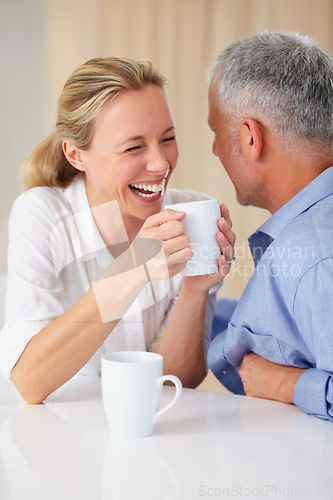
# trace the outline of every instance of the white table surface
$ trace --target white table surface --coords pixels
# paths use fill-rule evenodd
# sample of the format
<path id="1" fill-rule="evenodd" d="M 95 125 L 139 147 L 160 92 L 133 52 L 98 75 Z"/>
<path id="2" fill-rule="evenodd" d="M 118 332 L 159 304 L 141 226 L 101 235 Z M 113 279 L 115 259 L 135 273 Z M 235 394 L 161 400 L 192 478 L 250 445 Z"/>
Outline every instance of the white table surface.
<path id="1" fill-rule="evenodd" d="M 74 379 L 48 398 L 44 404 L 35 406 L 25 404 L 9 383 L 0 382 L 0 500 L 94 500 L 105 499 L 136 500 L 179 499 L 183 500 L 227 498 L 264 498 L 333 499 L 333 424 L 305 414 L 295 406 L 269 401 L 226 394 L 185 389 L 179 402 L 157 422 L 154 436 L 138 439 L 118 439 L 110 437 L 102 404 L 99 380 L 81 376 Z M 173 387 L 164 387 L 162 406 L 173 396 Z"/>

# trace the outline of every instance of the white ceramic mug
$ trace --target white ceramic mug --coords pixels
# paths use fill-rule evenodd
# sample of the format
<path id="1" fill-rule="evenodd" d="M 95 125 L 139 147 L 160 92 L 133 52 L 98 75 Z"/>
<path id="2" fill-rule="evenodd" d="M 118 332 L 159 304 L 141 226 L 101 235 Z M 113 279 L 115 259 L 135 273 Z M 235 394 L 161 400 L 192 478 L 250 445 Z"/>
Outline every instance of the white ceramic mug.
<path id="1" fill-rule="evenodd" d="M 218 258 L 222 254 L 216 238 L 219 229 L 217 223 L 221 216 L 220 205 L 218 199 L 209 199 L 175 204 L 166 206 L 165 208 L 171 208 L 178 211 L 182 211 L 186 212 L 186 216 L 182 221 L 186 233 L 190 240 L 190 246 L 193 252 L 193 257 L 188 262 L 186 267 L 182 272 L 182 276 L 190 276 L 212 274 L 218 271 Z"/>
<path id="2" fill-rule="evenodd" d="M 163 357 L 157 353 L 129 351 L 106 354 L 102 357 L 101 372 L 102 394 L 104 407 L 111 434 L 118 437 L 134 438 L 147 436 L 153 433 L 157 419 L 174 405 L 181 395 L 182 385 L 178 377 L 171 375 L 163 375 Z M 164 381 L 170 381 L 176 386 L 176 394 L 170 403 L 162 409 L 158 411 Z"/>

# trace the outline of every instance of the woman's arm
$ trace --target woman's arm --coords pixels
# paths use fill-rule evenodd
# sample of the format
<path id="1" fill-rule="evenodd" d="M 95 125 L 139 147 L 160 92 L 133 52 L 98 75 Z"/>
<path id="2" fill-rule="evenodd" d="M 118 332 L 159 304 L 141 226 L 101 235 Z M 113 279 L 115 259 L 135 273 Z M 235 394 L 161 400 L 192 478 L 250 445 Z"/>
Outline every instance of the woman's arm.
<path id="1" fill-rule="evenodd" d="M 198 386 L 204 378 L 206 374 L 206 355 L 204 341 L 204 328 L 206 308 L 206 304 L 208 296 L 208 292 L 204 292 L 200 294 L 188 288 L 184 278 L 180 291 L 172 316 L 158 345 L 154 351 L 164 356 L 164 372 L 174 374 L 180 378 L 184 387 L 194 388 Z"/>
<path id="2" fill-rule="evenodd" d="M 143 265 L 136 265 L 131 246 L 127 252 L 134 266 L 124 265 L 124 254 L 114 261 L 88 292 L 84 295 L 69 309 L 57 319 L 42 329 L 30 340 L 11 373 L 13 382 L 25 400 L 30 403 L 40 403 L 51 393 L 71 378 L 84 366 L 103 343 L 147 283 L 148 279 Z M 144 226 L 144 237 L 169 243 L 165 251 L 150 260 L 150 270 L 155 279 L 163 279 L 176 274 L 184 267 L 190 255 L 182 225 L 179 221 L 185 214 L 168 210 L 148 218 Z M 113 269 L 119 264 L 121 272 Z"/>
<path id="3" fill-rule="evenodd" d="M 97 295 L 93 287 L 67 311 L 60 317 L 45 327 L 30 340 L 11 373 L 12 379 L 17 389 L 28 403 L 37 404 L 42 402 L 47 396 L 74 376 L 89 360 L 110 334 L 121 318 L 120 313 L 124 314 L 146 283 L 148 279 L 142 266 L 129 271 L 125 280 L 123 274 L 111 278 L 98 280 L 101 286 Z M 103 293 L 103 288 L 109 300 L 109 308 L 116 312 L 112 321 L 106 322 L 102 320 L 99 298 Z"/>

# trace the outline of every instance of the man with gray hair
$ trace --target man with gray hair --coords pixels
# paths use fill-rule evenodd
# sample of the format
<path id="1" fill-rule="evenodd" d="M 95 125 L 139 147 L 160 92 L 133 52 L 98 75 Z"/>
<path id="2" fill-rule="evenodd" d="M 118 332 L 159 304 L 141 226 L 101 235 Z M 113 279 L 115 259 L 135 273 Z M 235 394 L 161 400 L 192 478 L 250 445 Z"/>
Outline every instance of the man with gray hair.
<path id="1" fill-rule="evenodd" d="M 209 124 L 214 134 L 213 153 L 219 157 L 234 186 L 239 203 L 244 206 L 250 205 L 267 209 L 272 215 L 248 240 L 256 267 L 242 296 L 232 307 L 221 298 L 217 306 L 208 358 L 209 367 L 225 387 L 235 393 L 293 403 L 309 414 L 333 421 L 333 148 L 333 59 L 308 38 L 295 33 L 265 32 L 228 46 L 213 63 L 208 71 L 209 91 Z"/>

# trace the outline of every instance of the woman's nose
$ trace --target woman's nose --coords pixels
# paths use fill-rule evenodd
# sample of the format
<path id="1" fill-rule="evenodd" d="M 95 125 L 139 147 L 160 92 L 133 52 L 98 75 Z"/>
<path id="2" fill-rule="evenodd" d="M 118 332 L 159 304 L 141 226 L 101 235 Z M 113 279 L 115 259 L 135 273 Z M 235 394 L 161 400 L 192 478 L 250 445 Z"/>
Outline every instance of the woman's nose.
<path id="1" fill-rule="evenodd" d="M 164 152 L 159 148 L 157 148 L 157 149 L 151 152 L 149 159 L 147 163 L 147 170 L 153 172 L 158 172 L 158 173 L 163 175 L 168 171 L 170 167 L 169 162 Z"/>

